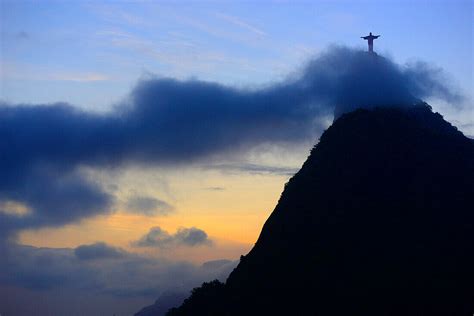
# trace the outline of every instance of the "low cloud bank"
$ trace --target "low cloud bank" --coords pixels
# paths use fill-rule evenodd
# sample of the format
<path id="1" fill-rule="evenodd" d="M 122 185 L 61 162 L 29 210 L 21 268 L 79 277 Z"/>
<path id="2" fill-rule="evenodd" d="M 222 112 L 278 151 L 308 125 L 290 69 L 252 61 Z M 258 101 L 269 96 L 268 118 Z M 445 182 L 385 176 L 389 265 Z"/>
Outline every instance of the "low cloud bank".
<path id="1" fill-rule="evenodd" d="M 223 282 L 238 262 L 223 260 L 218 260 L 205 263 L 201 266 L 187 262 L 153 258 L 131 253 L 119 248 L 101 242 L 93 244 L 80 246 L 74 249 L 66 248 L 40 248 L 6 243 L 0 244 L 0 253 L 3 258 L 0 262 L 0 286 L 14 286 L 41 291 L 56 290 L 67 290 L 111 295 L 117 297 L 146 297 L 153 299 L 164 291 L 187 292 L 192 288 L 209 279 L 218 278 Z"/>

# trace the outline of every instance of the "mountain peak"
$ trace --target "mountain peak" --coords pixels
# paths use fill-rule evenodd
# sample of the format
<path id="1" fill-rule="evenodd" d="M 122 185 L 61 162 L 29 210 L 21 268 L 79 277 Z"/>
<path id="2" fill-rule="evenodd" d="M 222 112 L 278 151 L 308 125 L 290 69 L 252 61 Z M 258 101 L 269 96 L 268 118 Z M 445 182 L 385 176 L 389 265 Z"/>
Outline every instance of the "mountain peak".
<path id="1" fill-rule="evenodd" d="M 179 308 L 171 311 L 170 315 L 188 315 L 191 309 L 194 315 L 369 315 L 467 315 L 474 310 L 473 300 L 474 288 L 474 212 L 474 143 L 424 103 L 410 108 L 375 108 L 356 111 L 340 116 L 323 135 L 300 170 L 288 182 L 274 211 L 266 222 L 254 247 L 231 274 L 222 290 L 216 291 L 214 286 L 210 296 L 205 295 L 209 286 L 194 290 L 193 295 Z"/>

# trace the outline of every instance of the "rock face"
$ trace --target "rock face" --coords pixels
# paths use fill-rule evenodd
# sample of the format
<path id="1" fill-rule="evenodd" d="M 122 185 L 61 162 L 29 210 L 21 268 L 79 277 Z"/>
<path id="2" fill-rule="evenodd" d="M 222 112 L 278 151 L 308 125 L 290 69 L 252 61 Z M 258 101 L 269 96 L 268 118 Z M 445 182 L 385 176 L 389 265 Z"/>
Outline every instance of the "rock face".
<path id="1" fill-rule="evenodd" d="M 474 141 L 466 137 L 437 114 L 433 113 L 428 105 L 421 104 L 410 109 L 382 108 L 356 111 L 342 116 L 324 133 L 299 172 L 287 183 L 277 206 L 265 224 L 256 245 L 231 274 L 223 287 L 216 286 L 206 295 L 209 285 L 194 290 L 193 294 L 180 308 L 169 311 L 171 315 L 471 315 L 474 310 Z"/>

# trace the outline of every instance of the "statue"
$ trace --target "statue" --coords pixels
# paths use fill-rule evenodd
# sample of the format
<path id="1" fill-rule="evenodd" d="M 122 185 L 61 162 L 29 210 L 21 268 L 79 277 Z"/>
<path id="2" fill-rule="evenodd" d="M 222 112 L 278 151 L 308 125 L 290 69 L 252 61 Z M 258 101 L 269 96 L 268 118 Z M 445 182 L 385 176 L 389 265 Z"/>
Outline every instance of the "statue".
<path id="1" fill-rule="evenodd" d="M 379 35 L 372 35 L 371 31 L 368 36 L 360 37 L 363 39 L 368 41 L 368 51 L 371 53 L 373 53 L 373 43 L 374 39 L 376 39 L 381 36 Z"/>

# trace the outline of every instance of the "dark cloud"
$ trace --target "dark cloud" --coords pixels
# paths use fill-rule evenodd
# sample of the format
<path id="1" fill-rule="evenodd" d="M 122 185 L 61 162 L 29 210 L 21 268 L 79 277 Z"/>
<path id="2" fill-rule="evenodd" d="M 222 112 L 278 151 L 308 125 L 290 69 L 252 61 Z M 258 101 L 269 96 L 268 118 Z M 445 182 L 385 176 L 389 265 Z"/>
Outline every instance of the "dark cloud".
<path id="1" fill-rule="evenodd" d="M 164 248 L 174 246 L 192 246 L 190 247 L 201 245 L 211 245 L 212 241 L 208 237 L 206 232 L 196 227 L 186 228 L 183 227 L 179 228 L 175 234 L 170 234 L 166 231 L 158 227 L 152 227 L 146 235 L 142 236 L 138 241 L 131 243 L 137 247 L 153 247 Z"/>
<path id="2" fill-rule="evenodd" d="M 0 132 L 3 139 L 3 165 L 18 168 L 42 162 L 66 169 L 80 164 L 95 165 L 115 165 L 125 161 L 173 164 L 182 161 L 186 162 L 228 150 L 234 151 L 264 143 L 298 142 L 313 136 L 322 127 L 317 123 L 322 115 L 331 115 L 333 111 L 342 112 L 369 106 L 410 106 L 420 98 L 436 95 L 450 101 L 456 101 L 458 96 L 443 84 L 441 71 L 419 62 L 402 67 L 381 56 L 340 47 L 334 47 L 325 53 L 314 59 L 299 73 L 285 81 L 257 89 L 239 89 L 199 80 L 179 81 L 172 79 L 151 78 L 140 81 L 127 99 L 112 113 L 101 115 L 84 112 L 65 104 L 58 104 L 39 106 L 8 106 L 4 104 L 0 108 Z"/>
<path id="3" fill-rule="evenodd" d="M 386 106 L 409 106 L 423 98 L 433 96 L 442 98 L 450 102 L 458 102 L 459 96 L 446 85 L 442 71 L 424 63 L 414 63 L 401 66 L 384 57 L 342 47 L 333 47 L 312 60 L 302 69 L 286 80 L 255 89 L 242 89 L 196 80 L 181 81 L 163 78 L 150 78 L 140 81 L 127 98 L 108 114 L 94 114 L 82 111 L 67 104 L 35 105 L 16 105 L 0 104 L 0 200 L 22 203 L 31 208 L 31 216 L 22 218 L 0 215 L 2 234 L 16 229 L 61 225 L 110 210 L 112 196 L 80 172 L 81 167 L 112 168 L 127 164 L 168 165 L 196 162 L 208 162 L 222 155 L 250 150 L 262 145 L 280 146 L 299 143 L 313 139 L 326 127 L 326 118 L 361 107 Z M 243 167 L 254 172 L 262 172 L 253 166 Z M 287 170 L 282 173 L 290 174 L 294 170 Z"/>
<path id="4" fill-rule="evenodd" d="M 14 216 L 10 214 L 0 213 L 0 234 L 4 236 L 19 229 L 53 226 L 59 226 L 91 216 L 108 212 L 113 202 L 113 197 L 102 190 L 100 186 L 89 180 L 77 171 L 62 173 L 52 168 L 37 168 L 31 168 L 29 174 L 18 174 L 16 179 L 11 178 L 14 172 L 5 171 L 12 174 L 0 179 L 0 201 L 12 201 L 24 206 L 30 211 L 23 216 Z"/>
<path id="5" fill-rule="evenodd" d="M 146 216 L 167 215 L 175 211 L 174 207 L 166 202 L 153 197 L 143 196 L 134 196 L 129 198 L 126 204 L 127 211 L 134 213 L 141 214 Z"/>
<path id="6" fill-rule="evenodd" d="M 74 253 L 77 258 L 81 260 L 88 260 L 107 259 L 122 258 L 128 254 L 122 249 L 116 247 L 110 246 L 103 242 L 98 242 L 93 244 L 87 245 L 81 245 L 74 249 Z"/>
<path id="7" fill-rule="evenodd" d="M 182 244 L 188 246 L 205 245 L 209 245 L 212 243 L 208 236 L 206 232 L 202 230 L 195 227 L 189 228 L 179 228 L 177 232 L 172 236 L 177 242 L 178 244 Z"/>
<path id="8" fill-rule="evenodd" d="M 300 81 L 308 84 L 309 88 L 323 107 L 328 106 L 334 110 L 335 116 L 361 108 L 384 107 L 409 107 L 425 98 L 434 96 L 455 104 L 461 101 L 461 96 L 452 89 L 447 84 L 442 70 L 423 62 L 412 63 L 401 66 L 380 55 L 339 47 L 332 50 L 311 61 L 306 68 Z"/>

